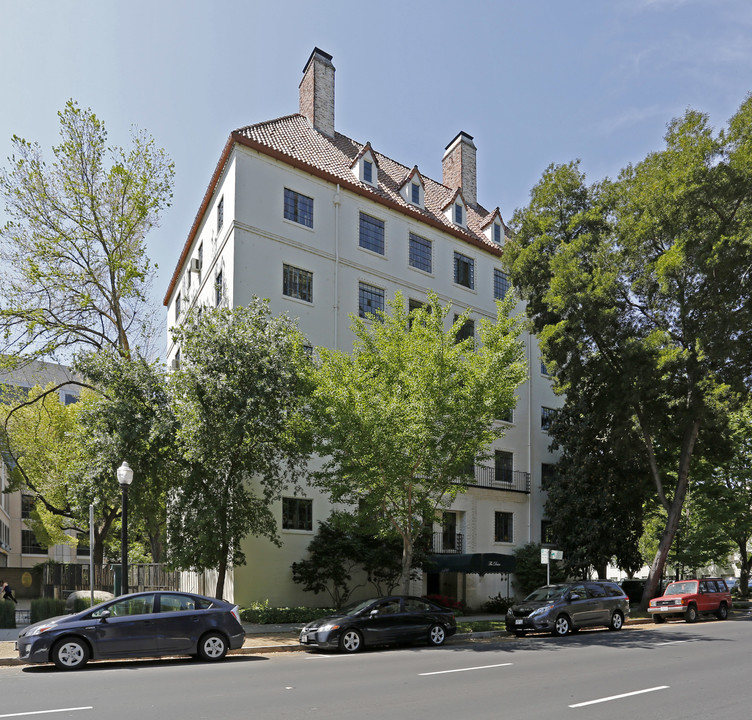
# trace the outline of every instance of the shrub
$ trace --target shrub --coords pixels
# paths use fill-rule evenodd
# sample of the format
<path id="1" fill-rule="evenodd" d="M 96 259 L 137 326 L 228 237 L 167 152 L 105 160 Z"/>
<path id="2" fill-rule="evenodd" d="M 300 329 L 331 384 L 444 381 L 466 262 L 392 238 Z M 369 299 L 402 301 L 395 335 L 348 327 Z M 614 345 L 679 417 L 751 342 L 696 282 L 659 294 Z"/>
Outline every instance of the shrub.
<path id="1" fill-rule="evenodd" d="M 509 607 L 513 605 L 516 601 L 512 598 L 504 597 L 499 593 L 495 596 L 489 597 L 488 601 L 482 604 L 481 609 L 485 612 L 499 614 L 505 614 Z"/>
<path id="2" fill-rule="evenodd" d="M 240 610 L 241 621 L 258 624 L 305 623 L 336 612 L 333 608 L 285 607 L 269 607 L 268 600 L 263 602 L 254 602 L 251 606 Z"/>
<path id="3" fill-rule="evenodd" d="M 0 628 L 8 628 L 12 629 L 16 627 L 15 618 L 15 603 L 14 603 L 0 599 Z"/>
<path id="4" fill-rule="evenodd" d="M 53 617 L 66 614 L 65 601 L 60 599 L 48 598 L 39 598 L 31 600 L 30 620 L 31 624 Z"/>

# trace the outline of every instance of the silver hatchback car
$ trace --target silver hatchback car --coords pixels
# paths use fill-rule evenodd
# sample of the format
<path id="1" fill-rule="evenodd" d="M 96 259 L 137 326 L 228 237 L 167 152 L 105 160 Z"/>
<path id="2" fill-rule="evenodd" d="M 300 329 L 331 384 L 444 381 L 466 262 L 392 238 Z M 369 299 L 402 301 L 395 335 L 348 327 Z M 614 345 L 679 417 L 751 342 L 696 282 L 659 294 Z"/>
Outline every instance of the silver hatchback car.
<path id="1" fill-rule="evenodd" d="M 580 581 L 545 586 L 539 588 L 526 597 L 522 602 L 509 608 L 505 622 L 506 630 L 517 635 L 521 635 L 527 632 L 549 632 L 557 636 L 563 636 L 585 627 L 602 626 L 612 630 L 620 630 L 629 614 L 629 599 L 620 586 L 608 581 Z"/>

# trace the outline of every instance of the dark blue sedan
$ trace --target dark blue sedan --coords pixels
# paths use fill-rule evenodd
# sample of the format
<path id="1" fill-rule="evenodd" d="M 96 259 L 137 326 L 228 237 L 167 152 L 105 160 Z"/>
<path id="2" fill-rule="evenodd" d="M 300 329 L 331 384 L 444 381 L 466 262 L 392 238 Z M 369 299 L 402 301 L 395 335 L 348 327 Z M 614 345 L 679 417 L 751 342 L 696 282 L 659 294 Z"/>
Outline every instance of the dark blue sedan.
<path id="1" fill-rule="evenodd" d="M 54 663 L 59 669 L 70 670 L 82 667 L 91 659 L 106 659 L 179 655 L 197 656 L 206 662 L 223 659 L 229 649 L 241 648 L 245 637 L 237 606 L 222 600 L 188 593 L 162 591 L 129 594 L 98 605 L 79 613 L 51 618 L 30 626 L 20 632 L 16 646 L 21 660 L 28 663 Z"/>

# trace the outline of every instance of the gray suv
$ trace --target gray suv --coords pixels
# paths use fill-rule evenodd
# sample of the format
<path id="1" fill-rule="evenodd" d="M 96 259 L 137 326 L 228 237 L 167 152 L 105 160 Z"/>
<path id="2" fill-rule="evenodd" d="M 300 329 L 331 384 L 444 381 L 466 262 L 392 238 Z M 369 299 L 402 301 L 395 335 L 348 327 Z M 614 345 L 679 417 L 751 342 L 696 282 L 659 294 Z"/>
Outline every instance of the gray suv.
<path id="1" fill-rule="evenodd" d="M 629 614 L 629 600 L 623 590 L 615 583 L 603 581 L 581 581 L 544 586 L 539 588 L 526 597 L 522 602 L 509 608 L 506 617 L 506 631 L 522 636 L 525 632 L 550 632 L 556 636 L 563 636 L 571 632 L 576 632 L 583 627 L 602 626 L 614 630 L 620 630 Z"/>

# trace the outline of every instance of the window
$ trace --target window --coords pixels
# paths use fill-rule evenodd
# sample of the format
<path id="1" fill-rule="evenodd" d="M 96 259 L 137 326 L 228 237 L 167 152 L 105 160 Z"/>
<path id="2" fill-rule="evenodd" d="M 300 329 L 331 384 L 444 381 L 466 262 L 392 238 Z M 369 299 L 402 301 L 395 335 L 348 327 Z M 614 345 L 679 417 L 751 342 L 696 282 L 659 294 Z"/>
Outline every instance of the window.
<path id="1" fill-rule="evenodd" d="M 291 190 L 285 187 L 284 192 L 284 218 L 311 228 L 313 227 L 313 199 Z"/>
<path id="2" fill-rule="evenodd" d="M 384 290 L 361 282 L 359 285 L 359 316 L 365 318 L 369 313 L 374 314 L 378 311 L 384 311 L 385 303 L 385 297 Z"/>
<path id="3" fill-rule="evenodd" d="M 219 308 L 222 304 L 224 296 L 223 274 L 221 270 L 216 274 L 215 285 L 215 306 Z"/>
<path id="4" fill-rule="evenodd" d="M 474 320 L 467 318 L 458 332 L 456 338 L 456 343 L 459 343 L 467 339 L 474 339 Z M 459 318 L 459 316 L 455 314 L 454 320 L 455 324 Z"/>
<path id="5" fill-rule="evenodd" d="M 498 224 L 493 224 L 493 241 L 497 244 L 501 244 L 501 226 Z"/>
<path id="6" fill-rule="evenodd" d="M 223 226 L 224 206 L 224 200 L 222 196 L 219 201 L 217 207 L 217 232 L 219 232 Z"/>
<path id="7" fill-rule="evenodd" d="M 22 554 L 47 554 L 47 550 L 40 545 L 33 531 L 26 529 L 22 529 Z"/>
<path id="8" fill-rule="evenodd" d="M 209 601 L 180 594 L 162 593 L 160 597 L 160 603 L 159 612 L 179 612 L 209 609 L 212 605 Z"/>
<path id="9" fill-rule="evenodd" d="M 313 350 L 314 350 L 313 346 L 308 344 L 304 344 L 303 346 L 303 350 L 307 357 L 312 358 L 313 356 Z"/>
<path id="10" fill-rule="evenodd" d="M 291 266 L 283 264 L 283 295 L 302 300 L 310 303 L 313 301 L 312 294 L 312 290 L 313 276 L 311 272 Z"/>
<path id="11" fill-rule="evenodd" d="M 550 545 L 554 544 L 553 532 L 553 528 L 551 520 L 541 520 L 541 543 L 545 545 Z"/>
<path id="12" fill-rule="evenodd" d="M 454 253 L 454 282 L 470 289 L 474 289 L 474 260 L 456 251 Z"/>
<path id="13" fill-rule="evenodd" d="M 409 233 L 409 265 L 414 268 L 421 270 L 428 273 L 432 273 L 432 242 L 412 233 Z"/>
<path id="14" fill-rule="evenodd" d="M 293 498 L 282 498 L 282 528 L 288 530 L 300 530 L 313 531 L 312 512 L 312 508 L 313 500 L 309 499 Z"/>
<path id="15" fill-rule="evenodd" d="M 546 407 L 541 407 L 541 429 L 545 431 L 549 430 L 555 413 L 555 409 Z"/>
<path id="16" fill-rule="evenodd" d="M 77 557 L 90 557 L 90 548 L 88 544 L 84 545 L 80 539 L 76 549 L 76 553 Z M 87 540 L 88 543 L 88 537 Z"/>
<path id="17" fill-rule="evenodd" d="M 540 371 L 542 375 L 546 376 L 550 376 L 550 374 L 546 365 L 542 359 L 541 358 L 540 367 Z"/>
<path id="18" fill-rule="evenodd" d="M 411 183 L 411 202 L 414 204 L 420 204 L 420 185 L 417 183 Z"/>
<path id="19" fill-rule="evenodd" d="M 495 529 L 494 542 L 513 542 L 513 513 L 505 512 L 495 512 Z"/>
<path id="20" fill-rule="evenodd" d="M 359 245 L 363 248 L 377 253 L 383 255 L 385 251 L 384 230 L 385 226 L 383 221 L 368 215 L 364 213 L 360 213 L 359 236 Z"/>
<path id="21" fill-rule="evenodd" d="M 369 183 L 373 183 L 373 163 L 364 159 L 363 166 L 363 173 L 365 182 Z"/>
<path id="22" fill-rule="evenodd" d="M 494 299 L 501 300 L 505 298 L 510 286 L 508 275 L 504 272 L 494 268 Z"/>
<path id="23" fill-rule="evenodd" d="M 66 406 L 69 405 L 76 403 L 78 400 L 78 396 L 75 395 L 70 393 L 65 393 L 64 398 L 64 403 Z"/>
<path id="24" fill-rule="evenodd" d="M 155 594 L 148 594 L 119 600 L 110 604 L 104 608 L 93 612 L 91 617 L 99 617 L 104 610 L 108 610 L 113 617 L 130 616 L 148 614 L 153 613 Z"/>
<path id="25" fill-rule="evenodd" d="M 541 486 L 542 490 L 548 490 L 555 481 L 556 479 L 556 467 L 554 464 L 546 463 L 541 463 Z"/>
<path id="26" fill-rule="evenodd" d="M 457 512 L 444 511 L 442 514 L 442 549 L 444 552 L 452 550 L 459 550 L 457 543 Z"/>
<path id="27" fill-rule="evenodd" d="M 457 202 L 454 206 L 454 221 L 456 224 L 463 225 L 463 206 Z"/>
<path id="28" fill-rule="evenodd" d="M 178 321 L 181 313 L 181 295 L 179 291 L 176 296 L 175 303 L 175 318 L 176 322 Z"/>
<path id="29" fill-rule="evenodd" d="M 513 452 L 495 450 L 495 479 L 497 482 L 512 483 L 513 479 Z"/>
<path id="30" fill-rule="evenodd" d="M 35 508 L 35 497 L 32 495 L 22 494 L 21 518 L 24 520 L 28 520 Z"/>

